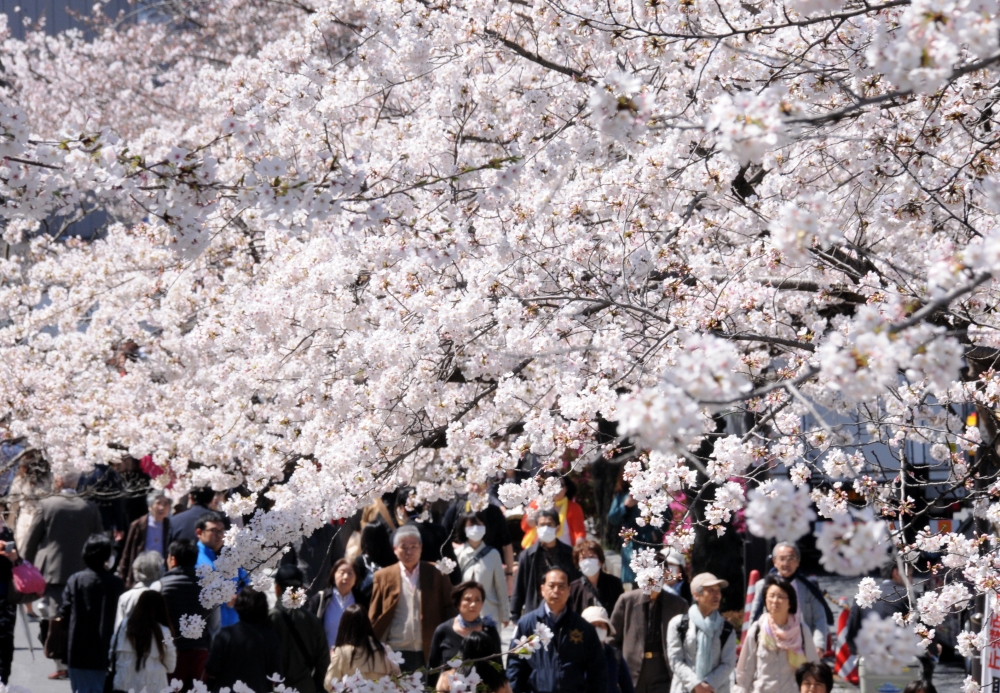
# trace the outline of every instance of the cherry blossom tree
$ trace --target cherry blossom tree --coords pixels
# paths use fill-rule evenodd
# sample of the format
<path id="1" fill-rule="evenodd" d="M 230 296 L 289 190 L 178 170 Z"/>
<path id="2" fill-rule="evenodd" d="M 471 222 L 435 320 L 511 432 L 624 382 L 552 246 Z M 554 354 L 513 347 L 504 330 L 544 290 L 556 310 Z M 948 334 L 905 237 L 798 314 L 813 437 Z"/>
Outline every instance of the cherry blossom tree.
<path id="1" fill-rule="evenodd" d="M 931 482 L 914 477 L 906 449 L 928 449 L 940 498 L 973 502 L 983 531 L 1000 520 L 997 439 L 1000 256 L 997 112 L 1000 36 L 997 4 L 980 0 L 835 1 L 563 0 L 178 1 L 157 6 L 139 21 L 93 19 L 96 33 L 6 39 L 0 124 L 0 191 L 6 253 L 0 263 L 0 400 L 8 434 L 25 437 L 58 467 L 85 468 L 124 447 L 165 470 L 155 481 L 177 496 L 196 486 L 241 490 L 224 510 L 253 518 L 230 532 L 217 572 L 202 579 L 206 604 L 228 600 L 239 565 L 259 579 L 289 542 L 403 484 L 414 484 L 418 502 L 452 497 L 534 455 L 548 468 L 587 464 L 637 443 L 625 470 L 646 517 L 655 523 L 679 491 L 712 495 L 704 520 L 719 531 L 744 506 L 749 529 L 760 536 L 794 540 L 807 532 L 813 511 L 824 521 L 818 540 L 826 569 L 852 576 L 923 550 L 943 552 L 945 567 L 977 594 L 996 587 L 1000 557 L 995 537 L 920 532 L 931 509 L 913 501 Z M 922 634 L 969 599 L 954 589 L 916 603 L 909 624 Z M 551 496 L 556 488 L 533 479 L 500 489 L 509 506 Z M 100 210 L 112 220 L 96 241 L 73 239 L 71 222 Z M 903 624 L 883 623 L 862 639 L 875 647 L 900 635 Z M 639 551 L 635 568 L 646 586 L 661 578 L 648 553 Z M 618 422 L 618 440 L 599 443 L 600 420 Z M 686 551 L 694 534 L 679 528 L 666 541 Z M 694 454 L 707 439 L 714 445 L 710 458 Z M 719 430 L 723 418 L 746 426 Z"/>

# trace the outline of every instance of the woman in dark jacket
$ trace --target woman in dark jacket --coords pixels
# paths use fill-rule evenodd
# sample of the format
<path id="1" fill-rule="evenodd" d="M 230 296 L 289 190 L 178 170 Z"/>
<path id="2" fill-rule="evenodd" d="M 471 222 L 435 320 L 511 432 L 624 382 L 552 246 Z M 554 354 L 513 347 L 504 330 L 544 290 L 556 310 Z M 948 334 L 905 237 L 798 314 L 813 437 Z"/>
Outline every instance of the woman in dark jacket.
<path id="1" fill-rule="evenodd" d="M 0 519 L 0 682 L 8 685 L 14 653 L 14 637 L 16 618 L 16 608 L 17 595 L 10 592 L 14 590 L 12 570 L 14 565 L 20 562 L 16 548 L 6 551 L 6 543 L 14 541 L 14 532 Z"/>
<path id="2" fill-rule="evenodd" d="M 581 614 L 585 608 L 592 606 L 602 606 L 608 614 L 613 613 L 615 604 L 624 592 L 622 580 L 604 571 L 605 557 L 603 550 L 598 542 L 584 539 L 578 542 L 573 549 L 573 563 L 583 575 L 570 583 L 569 607 Z"/>
<path id="3" fill-rule="evenodd" d="M 268 617 L 268 604 L 265 594 L 245 586 L 237 595 L 234 607 L 240 619 L 237 623 L 222 628 L 212 641 L 205 672 L 208 686 L 213 692 L 225 687 L 231 689 L 238 679 L 256 693 L 266 693 L 273 689 L 274 684 L 269 678 L 276 674 L 284 676 L 281 658 L 281 642 L 277 633 L 267 625 Z"/>
<path id="4" fill-rule="evenodd" d="M 77 693 L 103 693 L 108 667 L 108 653 L 114 630 L 118 598 L 125 590 L 124 582 L 107 568 L 112 552 L 111 542 L 105 534 L 93 534 L 86 542 L 83 549 L 83 562 L 87 568 L 72 575 L 67 582 L 59 615 L 68 625 L 68 671 L 72 692 Z"/>
<path id="5" fill-rule="evenodd" d="M 481 631 L 494 641 L 499 652 L 501 641 L 497 626 L 490 618 L 481 615 L 485 597 L 485 589 L 478 582 L 468 581 L 460 584 L 452 590 L 452 601 L 458 613 L 456 617 L 440 624 L 435 630 L 431 643 L 428 666 L 432 669 L 442 666 L 457 655 L 461 649 L 463 640 L 472 633 Z M 437 674 L 430 674 L 427 679 L 431 686 L 437 682 Z"/>
<path id="6" fill-rule="evenodd" d="M 306 611 L 315 615 L 323 625 L 328 645 L 332 650 L 336 645 L 337 635 L 341 618 L 345 610 L 351 605 L 359 602 L 355 590 L 357 578 L 353 564 L 345 558 L 341 558 L 334 563 L 330 571 L 327 588 L 309 598 L 305 606 Z"/>
<path id="7" fill-rule="evenodd" d="M 361 530 L 360 542 L 361 554 L 354 560 L 354 570 L 356 578 L 356 583 L 353 590 L 355 599 L 365 610 L 369 609 L 372 594 L 374 573 L 383 568 L 395 564 L 398 560 L 394 553 L 389 528 L 382 522 L 371 522 Z"/>

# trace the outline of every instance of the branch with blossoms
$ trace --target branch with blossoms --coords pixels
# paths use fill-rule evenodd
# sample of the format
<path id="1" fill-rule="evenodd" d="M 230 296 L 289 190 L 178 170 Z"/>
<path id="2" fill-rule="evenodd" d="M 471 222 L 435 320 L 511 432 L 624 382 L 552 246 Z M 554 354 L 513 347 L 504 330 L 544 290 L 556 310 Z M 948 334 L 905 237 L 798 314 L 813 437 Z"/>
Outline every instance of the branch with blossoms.
<path id="1" fill-rule="evenodd" d="M 1000 266 L 1000 118 L 994 107 L 1000 33 L 997 12 L 972 3 L 896 2 L 868 5 L 833 0 L 665 5 L 621 0 L 584 11 L 568 2 L 426 5 L 411 1 L 289 6 L 234 0 L 205 0 L 196 19 L 182 2 L 156 21 L 101 23 L 90 38 L 27 31 L 24 41 L 8 40 L 0 144 L 5 245 L 0 262 L 0 436 L 24 439 L 62 471 L 120 456 L 149 457 L 162 472 L 152 484 L 176 498 L 199 486 L 230 492 L 223 510 L 240 519 L 204 591 L 216 602 L 242 566 L 258 581 L 286 546 L 403 485 L 413 487 L 408 509 L 469 493 L 480 504 L 484 486 L 529 460 L 545 470 L 622 463 L 645 521 L 667 529 L 666 543 L 684 551 L 697 533 L 733 532 L 734 517 L 763 539 L 798 539 L 813 513 L 825 568 L 858 578 L 890 557 L 937 546 L 943 556 L 932 600 L 907 596 L 917 621 L 872 625 L 867 642 L 876 646 L 903 627 L 927 637 L 939 617 L 974 597 L 995 585 L 996 546 L 987 538 L 996 519 L 1000 324 L 995 314 Z M 554 485 L 531 478 L 499 489 L 506 504 L 551 503 Z M 920 532 L 955 503 L 971 508 L 977 527 L 967 534 Z M 101 212 L 110 220 L 90 241 L 74 237 L 67 220 Z M 691 500 L 672 527 L 662 517 L 680 495 Z"/>

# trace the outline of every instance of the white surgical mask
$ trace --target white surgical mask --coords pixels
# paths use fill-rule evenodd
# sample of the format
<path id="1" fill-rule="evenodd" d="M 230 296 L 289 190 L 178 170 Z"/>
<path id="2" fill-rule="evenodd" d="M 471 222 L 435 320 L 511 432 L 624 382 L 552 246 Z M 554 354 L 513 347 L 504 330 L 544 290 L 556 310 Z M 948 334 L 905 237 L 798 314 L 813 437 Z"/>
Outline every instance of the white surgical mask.
<path id="1" fill-rule="evenodd" d="M 555 540 L 557 529 L 552 526 L 546 525 L 544 526 L 537 526 L 537 532 L 539 541 L 543 543 L 549 543 Z"/>
<path id="2" fill-rule="evenodd" d="M 597 633 L 599 640 L 603 643 L 607 641 L 609 637 L 608 630 L 603 627 L 596 627 L 595 629 Z"/>
<path id="3" fill-rule="evenodd" d="M 594 558 L 585 558 L 580 560 L 579 564 L 579 568 L 582 574 L 587 577 L 591 577 L 597 574 L 601 568 L 599 559 Z"/>
<path id="4" fill-rule="evenodd" d="M 465 528 L 465 532 L 468 539 L 475 542 L 481 541 L 485 535 L 487 529 L 482 525 L 469 525 Z"/>

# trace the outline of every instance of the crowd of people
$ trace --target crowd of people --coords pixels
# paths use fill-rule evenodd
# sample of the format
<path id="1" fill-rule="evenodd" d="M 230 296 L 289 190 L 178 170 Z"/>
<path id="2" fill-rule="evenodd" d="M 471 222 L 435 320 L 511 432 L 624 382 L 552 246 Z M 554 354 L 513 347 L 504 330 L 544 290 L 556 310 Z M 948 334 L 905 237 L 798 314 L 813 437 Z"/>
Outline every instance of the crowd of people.
<path id="1" fill-rule="evenodd" d="M 149 491 L 140 507 L 128 494 L 106 492 L 117 470 L 106 468 L 84 479 L 71 473 L 48 478 L 33 469 L 17 477 L 17 501 L 0 529 L 0 589 L 13 591 L 12 570 L 27 560 L 45 579 L 44 593 L 29 596 L 29 617 L 39 619 L 46 655 L 56 663 L 51 679 L 69 678 L 73 693 L 162 691 L 176 678 L 188 691 L 198 680 L 215 692 L 241 681 L 258 693 L 273 690 L 277 680 L 301 693 L 320 693 L 346 677 L 382 678 L 421 670 L 430 690 L 450 692 L 455 675 L 479 674 L 479 692 L 493 693 L 832 693 L 833 678 L 823 659 L 832 615 L 818 586 L 799 571 L 800 555 L 794 544 L 777 544 L 772 555 L 774 567 L 757 589 L 749 630 L 742 634 L 719 610 L 727 582 L 706 571 L 692 575 L 686 555 L 660 545 L 656 557 L 663 569 L 663 582 L 649 590 L 634 589 L 635 576 L 626 558 L 641 543 L 656 548 L 662 536 L 637 522 L 636 504 L 626 491 L 616 496 L 607 519 L 617 527 L 637 530 L 624 548 L 620 573 L 611 574 L 603 545 L 588 533 L 582 509 L 565 481 L 550 508 L 527 507 L 518 515 L 505 512 L 493 496 L 485 507 L 472 508 L 472 498 L 461 498 L 436 515 L 412 504 L 411 489 L 378 500 L 349 521 L 338 520 L 319 533 L 327 549 L 316 551 L 314 536 L 287 553 L 273 575 L 273 598 L 252 588 L 244 572 L 237 576 L 234 601 L 209 610 L 201 604 L 198 571 L 215 568 L 231 520 L 218 512 L 219 493 L 196 489 L 177 507 L 161 492 Z M 0 600 L 0 679 L 9 682 L 17 599 Z M 549 645 L 523 656 L 504 652 L 505 644 L 537 632 L 542 624 L 553 634 Z M 311 595 L 299 609 L 284 598 L 291 588 Z M 198 616 L 206 626 L 196 633 L 184 621 Z"/>

